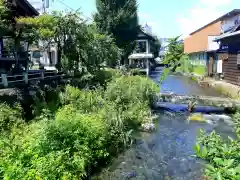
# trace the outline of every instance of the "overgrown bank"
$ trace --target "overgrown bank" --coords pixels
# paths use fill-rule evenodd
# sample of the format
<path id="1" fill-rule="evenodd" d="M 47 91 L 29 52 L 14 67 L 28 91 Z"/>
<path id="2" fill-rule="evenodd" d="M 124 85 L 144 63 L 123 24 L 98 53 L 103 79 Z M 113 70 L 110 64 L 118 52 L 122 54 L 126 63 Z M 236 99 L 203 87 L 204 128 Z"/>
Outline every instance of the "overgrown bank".
<path id="1" fill-rule="evenodd" d="M 0 123 L 1 136 L 0 145 L 1 152 L 0 159 L 0 179 L 83 179 L 87 177 L 91 174 L 98 168 L 105 164 L 114 156 L 131 144 L 133 131 L 139 129 L 142 123 L 150 120 L 151 116 L 151 112 L 149 106 L 153 101 L 154 94 L 159 91 L 158 86 L 148 78 L 137 76 L 122 75 L 117 71 L 108 83 L 106 81 L 106 87 L 102 86 L 96 89 L 91 89 L 87 88 L 81 89 L 68 85 L 63 89 L 60 87 L 48 94 L 54 95 L 55 101 L 44 101 L 43 98 L 37 98 L 34 107 L 36 117 L 31 121 L 27 123 L 22 116 L 21 107 L 17 106 L 11 108 L 6 104 L 1 104 Z"/>
<path id="2" fill-rule="evenodd" d="M 195 150 L 197 157 L 198 157 L 206 161 L 207 163 L 205 170 L 205 174 L 208 179 L 219 180 L 227 179 L 236 180 L 240 180 L 240 153 L 239 155 L 240 147 L 240 114 L 238 111 L 233 117 L 235 124 L 235 131 L 237 135 L 236 139 L 229 138 L 225 139 L 219 135 L 214 131 L 209 134 L 202 130 L 200 132 L 199 136 L 198 141 L 195 146 Z"/>

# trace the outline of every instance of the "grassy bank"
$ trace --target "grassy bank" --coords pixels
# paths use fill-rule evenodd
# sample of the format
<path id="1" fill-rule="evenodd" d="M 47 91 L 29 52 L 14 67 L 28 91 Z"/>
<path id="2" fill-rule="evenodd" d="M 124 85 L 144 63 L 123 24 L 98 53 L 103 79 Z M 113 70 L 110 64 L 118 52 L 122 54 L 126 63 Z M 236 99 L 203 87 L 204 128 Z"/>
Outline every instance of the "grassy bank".
<path id="1" fill-rule="evenodd" d="M 185 55 L 181 57 L 180 61 L 180 65 L 176 70 L 177 72 L 189 74 L 193 74 L 199 76 L 205 76 L 206 72 L 206 66 L 202 65 L 195 65 L 191 64 L 191 62 L 188 56 L 186 55 Z"/>
<path id="2" fill-rule="evenodd" d="M 150 120 L 151 116 L 151 112 L 149 106 L 154 100 L 154 94 L 160 90 L 156 84 L 146 77 L 122 75 L 115 71 L 99 72 L 98 76 L 92 77 L 91 82 L 95 84 L 101 84 L 101 86 L 87 86 L 81 89 L 77 87 L 77 81 L 74 86 L 68 85 L 37 94 L 33 103 L 34 119 L 29 122 L 25 120 L 20 106 L 11 107 L 6 104 L 1 104 L 0 121 L 1 138 L 0 141 L 0 179 L 83 179 L 88 177 L 100 167 L 108 163 L 111 158 L 130 145 L 132 140 L 132 133 L 140 128 L 141 124 Z M 101 83 L 96 82 L 101 81 Z"/>

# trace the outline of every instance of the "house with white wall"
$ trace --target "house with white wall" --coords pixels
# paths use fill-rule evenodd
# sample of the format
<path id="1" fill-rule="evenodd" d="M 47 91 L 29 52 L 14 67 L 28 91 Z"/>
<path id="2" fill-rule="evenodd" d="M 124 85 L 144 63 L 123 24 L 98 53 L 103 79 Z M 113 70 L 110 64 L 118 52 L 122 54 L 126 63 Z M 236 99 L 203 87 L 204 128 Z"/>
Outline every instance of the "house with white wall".
<path id="1" fill-rule="evenodd" d="M 136 47 L 132 54 L 128 57 L 129 59 L 129 64 L 130 68 L 136 68 L 140 69 L 146 73 L 148 75 L 150 71 L 152 66 L 153 66 L 154 58 L 153 52 L 151 52 L 151 47 L 152 43 L 156 40 L 152 35 L 146 32 L 144 28 L 141 28 L 139 31 L 137 40 L 136 41 Z"/>

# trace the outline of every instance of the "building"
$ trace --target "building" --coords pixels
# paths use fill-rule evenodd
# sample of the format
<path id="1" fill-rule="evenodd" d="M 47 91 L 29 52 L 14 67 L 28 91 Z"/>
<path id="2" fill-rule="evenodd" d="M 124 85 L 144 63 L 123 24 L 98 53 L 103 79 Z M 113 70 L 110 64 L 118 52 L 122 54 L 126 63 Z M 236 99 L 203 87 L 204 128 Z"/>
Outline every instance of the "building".
<path id="1" fill-rule="evenodd" d="M 11 38 L 11 34 L 9 34 L 9 30 L 5 29 L 0 29 L 0 71 L 1 73 L 5 73 L 10 71 L 13 65 L 17 65 L 17 69 L 20 65 L 25 67 L 27 63 L 28 57 L 28 53 L 26 49 L 27 41 L 22 42 L 17 46 L 21 48 L 21 49 L 16 50 L 15 47 L 11 47 L 11 50 L 6 50 L 6 46 L 7 42 L 9 42 Z M 15 12 L 17 16 L 35 16 L 39 15 L 39 14 L 35 8 L 26 0 L 12 0 L 12 1 L 15 6 L 13 7 L 13 11 Z"/>
<path id="2" fill-rule="evenodd" d="M 231 27 L 231 24 L 228 23 L 229 19 L 239 14 L 240 14 L 240 10 L 236 9 L 222 16 L 202 27 L 191 33 L 189 37 L 187 37 L 184 41 L 184 52 L 188 54 L 192 64 L 204 65 L 207 67 L 208 71 L 208 75 L 212 76 L 213 75 L 217 73 L 218 73 L 217 63 L 219 59 L 219 54 L 217 50 L 219 49 L 219 43 L 215 41 L 216 38 L 227 31 L 226 29 Z"/>
<path id="3" fill-rule="evenodd" d="M 58 60 L 58 52 L 57 47 L 55 43 L 50 44 L 49 50 L 43 49 L 43 43 L 45 42 L 39 42 L 38 47 L 32 47 L 28 50 L 30 51 L 29 54 L 32 64 L 31 70 L 32 69 L 39 69 L 43 68 L 49 70 L 54 70 Z M 38 11 L 40 15 L 44 13 L 50 13 L 50 6 L 52 6 L 54 2 L 54 0 L 28 0 L 34 8 Z"/>
<path id="4" fill-rule="evenodd" d="M 240 13 L 228 18 L 223 21 L 222 22 L 221 28 L 223 33 L 215 39 L 219 44 L 220 42 L 220 47 L 218 51 L 218 53 L 223 65 L 223 74 L 224 80 L 228 82 L 236 85 L 240 85 Z"/>
<path id="5" fill-rule="evenodd" d="M 49 12 L 50 0 L 28 0 L 31 5 L 40 13 L 38 14 L 42 14 L 48 12 Z"/>
<path id="6" fill-rule="evenodd" d="M 150 71 L 151 67 L 155 66 L 154 65 L 154 56 L 152 51 L 151 53 L 151 46 L 156 39 L 150 34 L 146 32 L 144 28 L 141 28 L 138 34 L 138 36 L 136 42 L 136 48 L 132 54 L 128 57 L 129 59 L 129 64 L 130 68 L 138 68 L 145 72 L 148 75 Z"/>

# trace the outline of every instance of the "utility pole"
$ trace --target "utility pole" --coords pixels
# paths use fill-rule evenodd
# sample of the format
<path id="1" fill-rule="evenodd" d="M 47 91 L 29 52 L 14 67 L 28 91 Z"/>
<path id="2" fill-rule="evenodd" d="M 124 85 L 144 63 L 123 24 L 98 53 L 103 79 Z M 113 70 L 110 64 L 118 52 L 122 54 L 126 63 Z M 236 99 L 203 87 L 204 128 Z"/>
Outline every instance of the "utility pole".
<path id="1" fill-rule="evenodd" d="M 42 9 L 43 13 L 47 13 L 46 12 L 45 0 L 42 0 Z"/>

